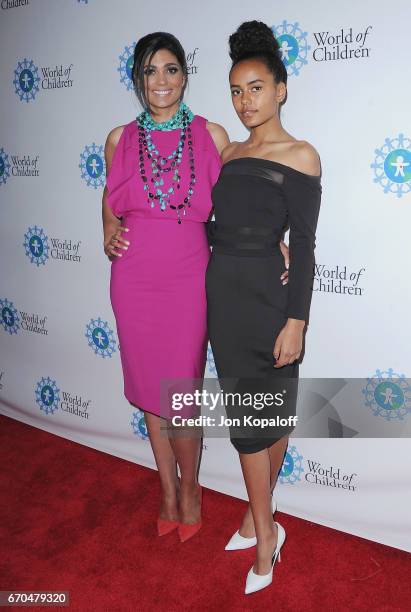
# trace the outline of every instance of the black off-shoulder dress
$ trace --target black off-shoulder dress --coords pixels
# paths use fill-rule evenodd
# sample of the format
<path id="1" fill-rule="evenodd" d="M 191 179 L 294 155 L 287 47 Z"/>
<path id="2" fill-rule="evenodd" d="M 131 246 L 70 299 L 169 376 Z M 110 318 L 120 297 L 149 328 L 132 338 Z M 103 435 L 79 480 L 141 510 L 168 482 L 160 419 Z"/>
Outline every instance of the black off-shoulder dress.
<path id="1" fill-rule="evenodd" d="M 206 275 L 206 284 L 208 308 L 208 331 L 218 376 L 224 383 L 228 379 L 237 380 L 237 385 L 230 390 L 270 392 L 285 387 L 290 390 L 286 414 L 295 414 L 296 389 L 285 386 L 285 380 L 298 380 L 298 362 L 275 370 L 273 350 L 276 339 L 288 317 L 308 321 L 312 292 L 314 261 L 315 235 L 321 199 L 321 178 L 300 172 L 278 162 L 252 157 L 233 159 L 224 164 L 212 193 L 215 221 L 210 224 L 209 235 L 213 249 Z M 232 427 L 230 431 L 231 442 L 240 453 L 254 453 L 270 446 L 285 434 L 285 428 L 272 427 L 263 429 Z M 284 287 L 280 279 L 285 264 L 278 244 L 288 226 L 290 230 L 289 243 L 290 258 L 289 281 Z M 274 417 L 278 410 L 273 406 L 263 411 Z M 232 404 L 227 411 L 230 417 L 237 415 Z M 253 415 L 260 416 L 253 409 L 249 408 Z"/>

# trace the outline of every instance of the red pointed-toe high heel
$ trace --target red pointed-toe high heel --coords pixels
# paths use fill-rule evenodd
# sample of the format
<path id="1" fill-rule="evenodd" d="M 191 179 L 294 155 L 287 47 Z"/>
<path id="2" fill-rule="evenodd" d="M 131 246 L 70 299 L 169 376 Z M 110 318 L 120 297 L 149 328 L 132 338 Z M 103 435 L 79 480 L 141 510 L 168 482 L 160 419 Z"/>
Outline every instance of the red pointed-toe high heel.
<path id="1" fill-rule="evenodd" d="M 191 538 L 201 529 L 202 525 L 202 520 L 200 517 L 200 520 L 194 524 L 180 523 L 178 525 L 178 531 L 179 537 L 181 542 L 184 542 Z M 200 511 L 201 513 L 202 499 L 202 487 L 198 484 L 198 488 L 200 496 Z"/>
<path id="2" fill-rule="evenodd" d="M 179 524 L 179 520 L 169 520 L 158 517 L 157 520 L 157 530 L 159 537 L 167 534 L 178 528 Z M 176 485 L 177 489 L 177 498 L 178 500 L 180 483 L 180 478 L 177 477 L 177 481 Z"/>
<path id="3" fill-rule="evenodd" d="M 157 521 L 157 531 L 159 536 L 162 536 L 167 534 L 179 527 L 179 522 L 174 520 L 169 520 L 158 518 Z"/>

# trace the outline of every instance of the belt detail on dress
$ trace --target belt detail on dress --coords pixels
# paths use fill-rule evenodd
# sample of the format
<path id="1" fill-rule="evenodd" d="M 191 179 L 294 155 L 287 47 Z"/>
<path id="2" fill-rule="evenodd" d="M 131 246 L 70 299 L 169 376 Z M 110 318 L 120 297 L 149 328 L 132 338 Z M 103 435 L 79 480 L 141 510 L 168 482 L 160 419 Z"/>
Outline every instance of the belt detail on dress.
<path id="1" fill-rule="evenodd" d="M 208 236 L 209 242 L 213 249 L 217 253 L 224 253 L 232 252 L 241 254 L 241 250 L 246 252 L 243 254 L 252 254 L 253 251 L 257 254 L 270 254 L 279 252 L 279 243 L 281 236 L 276 235 L 272 228 L 259 226 L 227 226 L 218 224 L 215 222 L 208 222 Z"/>

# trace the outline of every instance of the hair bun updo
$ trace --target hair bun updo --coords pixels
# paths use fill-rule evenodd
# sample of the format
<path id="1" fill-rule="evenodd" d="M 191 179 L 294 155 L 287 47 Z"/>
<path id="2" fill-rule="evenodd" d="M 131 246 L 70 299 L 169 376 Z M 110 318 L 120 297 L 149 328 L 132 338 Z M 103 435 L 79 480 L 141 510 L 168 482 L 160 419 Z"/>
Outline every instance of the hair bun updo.
<path id="1" fill-rule="evenodd" d="M 244 59 L 257 58 L 263 58 L 275 77 L 276 82 L 281 82 L 287 83 L 287 71 L 282 60 L 279 44 L 269 26 L 260 21 L 253 20 L 241 24 L 238 28 L 236 32 L 229 37 L 229 55 L 234 65 Z"/>
<path id="2" fill-rule="evenodd" d="M 271 29 L 264 23 L 256 20 L 242 23 L 234 34 L 230 35 L 229 42 L 230 50 L 229 54 L 234 63 L 236 63 L 251 54 L 257 53 L 261 53 L 277 55 L 279 50 L 279 45 Z"/>

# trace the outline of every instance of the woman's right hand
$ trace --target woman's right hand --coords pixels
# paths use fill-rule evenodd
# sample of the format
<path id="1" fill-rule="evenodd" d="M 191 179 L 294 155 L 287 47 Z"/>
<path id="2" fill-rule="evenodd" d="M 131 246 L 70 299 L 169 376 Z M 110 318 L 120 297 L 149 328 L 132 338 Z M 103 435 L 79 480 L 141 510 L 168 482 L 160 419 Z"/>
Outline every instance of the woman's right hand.
<path id="1" fill-rule="evenodd" d="M 122 253 L 117 251 L 116 249 L 120 249 L 127 250 L 129 246 L 130 242 L 122 237 L 122 232 L 128 232 L 129 229 L 120 225 L 117 227 L 115 232 L 111 234 L 107 241 L 104 245 L 104 251 L 108 258 L 112 259 L 115 257 L 122 257 Z"/>

